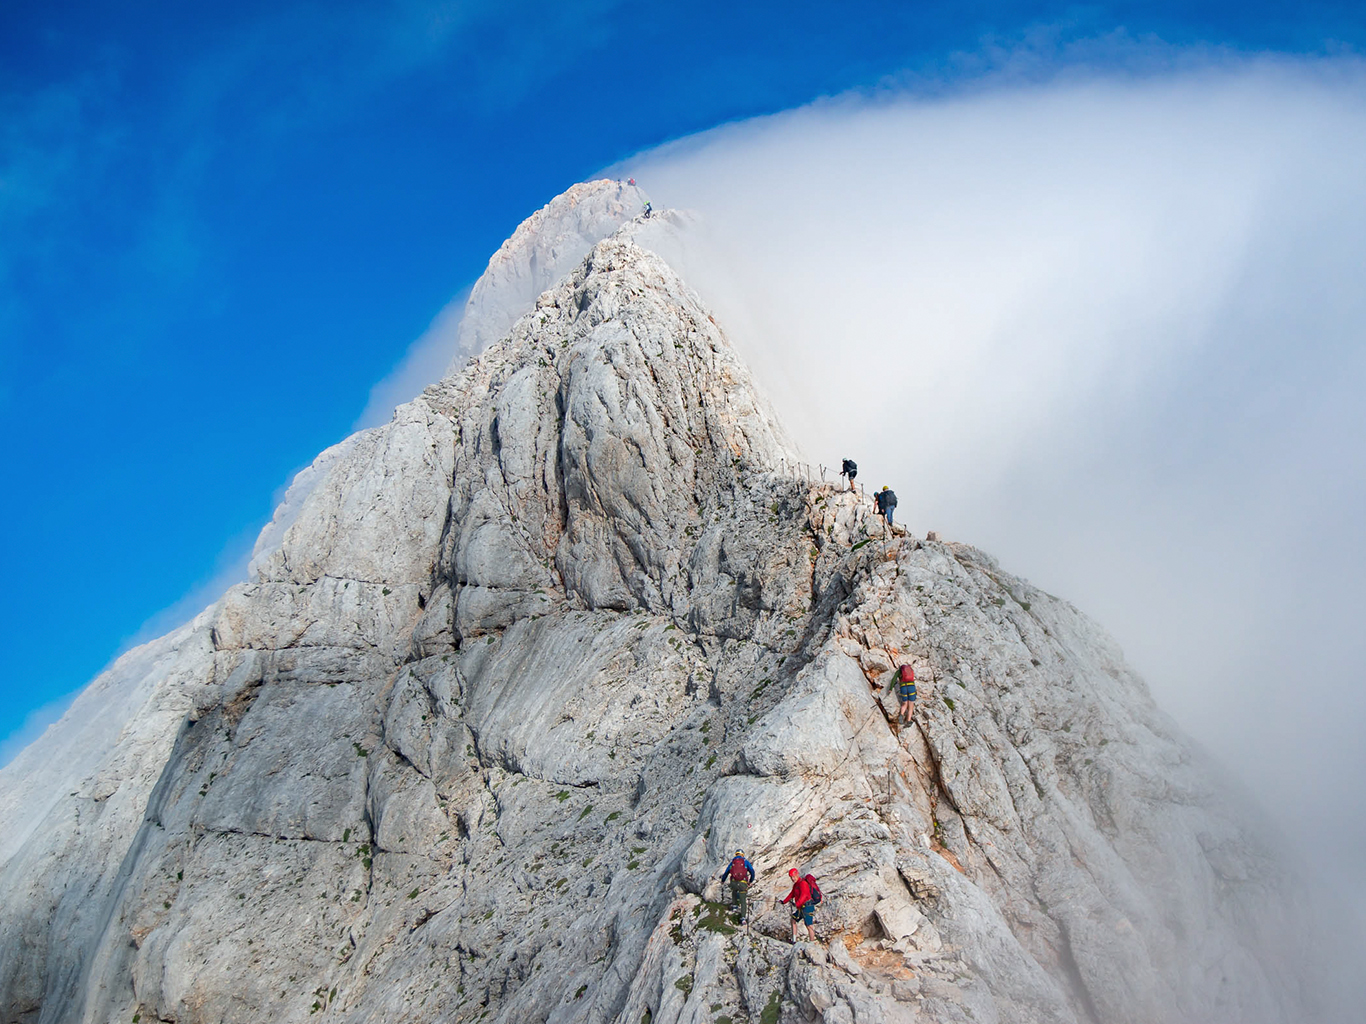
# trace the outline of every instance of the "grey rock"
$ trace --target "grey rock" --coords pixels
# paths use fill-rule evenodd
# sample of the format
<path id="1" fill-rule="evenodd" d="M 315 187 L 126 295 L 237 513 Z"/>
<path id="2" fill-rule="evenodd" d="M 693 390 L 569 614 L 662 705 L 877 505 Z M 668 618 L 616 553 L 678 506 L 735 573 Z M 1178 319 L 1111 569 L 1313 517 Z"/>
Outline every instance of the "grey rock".
<path id="1" fill-rule="evenodd" d="M 829 949 L 830 960 L 836 965 L 850 974 L 856 976 L 863 973 L 863 969 L 853 958 L 842 940 L 838 939 L 831 942 Z"/>
<path id="2" fill-rule="evenodd" d="M 909 899 L 894 891 L 874 905 L 874 913 L 884 933 L 893 941 L 906 939 L 915 934 L 918 928 L 925 920 L 924 915 L 920 913 Z"/>
<path id="3" fill-rule="evenodd" d="M 800 967 L 792 972 L 789 988 L 796 1003 L 818 1013 L 831 1007 L 836 1003 L 828 984 L 817 969 L 809 967 Z"/>
<path id="4" fill-rule="evenodd" d="M 892 986 L 892 994 L 899 1002 L 914 1002 L 921 992 L 922 982 L 917 978 L 897 979 Z"/>

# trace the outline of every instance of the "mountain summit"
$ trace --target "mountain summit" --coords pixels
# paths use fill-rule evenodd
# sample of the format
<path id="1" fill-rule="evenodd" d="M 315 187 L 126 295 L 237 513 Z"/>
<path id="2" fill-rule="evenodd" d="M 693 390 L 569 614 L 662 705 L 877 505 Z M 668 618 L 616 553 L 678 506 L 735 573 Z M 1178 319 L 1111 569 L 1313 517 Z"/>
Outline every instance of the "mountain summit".
<path id="1" fill-rule="evenodd" d="M 629 218 L 533 297 L 490 303 L 522 313 L 464 366 L 314 464 L 256 554 L 252 575 L 186 626 L 121 658 L 83 693 L 65 718 L 0 774 L 0 1009 L 13 1022 L 218 1021 L 779 1022 L 1238 1022 L 1305 1021 L 1298 966 L 1308 939 L 1274 860 L 1099 627 L 968 546 L 886 532 L 867 498 L 809 478 L 720 326 Z M 818 944 L 789 945 L 788 868 L 819 878 Z M 510 239 L 481 296 L 542 272 L 536 223 Z M 740 848 L 758 872 L 744 929 L 720 905 L 718 875 Z M 891 686 L 901 663 L 921 678 L 916 723 L 898 728 Z"/>
<path id="2" fill-rule="evenodd" d="M 575 185 L 525 220 L 489 261 L 489 265 L 471 291 L 456 336 L 457 355 L 451 370 L 458 370 L 463 361 L 506 335 L 520 315 L 533 305 L 538 296 L 575 268 L 595 245 L 640 213 L 649 199 L 637 185 L 613 180 L 599 180 Z"/>

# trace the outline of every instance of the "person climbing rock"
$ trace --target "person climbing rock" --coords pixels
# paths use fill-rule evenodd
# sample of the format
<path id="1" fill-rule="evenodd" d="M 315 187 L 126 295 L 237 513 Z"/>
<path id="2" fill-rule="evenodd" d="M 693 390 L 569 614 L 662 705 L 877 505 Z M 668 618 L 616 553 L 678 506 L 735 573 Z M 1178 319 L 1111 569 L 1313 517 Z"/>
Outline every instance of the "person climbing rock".
<path id="1" fill-rule="evenodd" d="M 909 724 L 914 716 L 917 697 L 914 668 L 910 665 L 904 664 L 899 666 L 897 678 L 898 697 L 900 702 L 898 715 L 905 723 Z"/>
<path id="2" fill-rule="evenodd" d="M 876 495 L 876 501 L 879 514 L 883 515 L 889 528 L 893 525 L 893 516 L 897 501 L 895 493 L 885 485 Z"/>
<path id="3" fill-rule="evenodd" d="M 854 481 L 857 474 L 857 464 L 851 459 L 845 458 L 842 462 L 841 476 L 847 478 L 847 485 L 846 489 L 852 490 L 854 486 Z"/>
<path id="4" fill-rule="evenodd" d="M 798 942 L 798 927 L 800 923 L 805 925 L 809 941 L 813 942 L 817 941 L 813 926 L 813 921 L 816 899 L 809 876 L 802 877 L 796 868 L 789 870 L 789 875 L 793 880 L 793 886 L 787 897 L 782 900 L 782 904 L 792 903 L 792 943 Z"/>
<path id="5" fill-rule="evenodd" d="M 734 856 L 724 867 L 720 877 L 724 880 L 729 879 L 732 903 L 736 909 L 739 921 L 743 922 L 747 915 L 747 891 L 756 876 L 753 867 L 742 850 L 737 850 Z"/>
<path id="6" fill-rule="evenodd" d="M 648 200 L 644 205 L 642 213 L 643 217 L 647 219 L 651 216 L 652 210 L 652 204 Z"/>

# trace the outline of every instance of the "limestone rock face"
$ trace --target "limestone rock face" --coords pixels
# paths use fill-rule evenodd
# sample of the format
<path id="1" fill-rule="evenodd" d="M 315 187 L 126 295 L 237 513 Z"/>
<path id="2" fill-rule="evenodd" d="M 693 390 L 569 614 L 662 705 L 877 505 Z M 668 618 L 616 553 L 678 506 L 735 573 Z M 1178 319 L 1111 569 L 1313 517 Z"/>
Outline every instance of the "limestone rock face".
<path id="1" fill-rule="evenodd" d="M 697 298 L 627 223 L 549 285 L 498 341 L 377 427 L 325 453 L 262 539 L 251 577 L 182 629 L 118 660 L 47 735 L 0 774 L 0 1004 L 5 1022 L 292 1021 L 707 1022 L 1260 1022 L 1312 1020 L 1297 971 L 1310 942 L 1280 868 L 1099 627 L 967 546 L 885 533 L 868 500 L 786 473 L 797 457 L 732 348 Z M 789 945 L 788 867 L 820 878 L 819 945 Z M 758 871 L 744 928 L 719 904 L 721 869 L 741 847 Z M 914 725 L 897 726 L 893 680 L 899 663 L 915 665 L 922 695 Z M 509 252 L 541 252 L 531 229 Z"/>

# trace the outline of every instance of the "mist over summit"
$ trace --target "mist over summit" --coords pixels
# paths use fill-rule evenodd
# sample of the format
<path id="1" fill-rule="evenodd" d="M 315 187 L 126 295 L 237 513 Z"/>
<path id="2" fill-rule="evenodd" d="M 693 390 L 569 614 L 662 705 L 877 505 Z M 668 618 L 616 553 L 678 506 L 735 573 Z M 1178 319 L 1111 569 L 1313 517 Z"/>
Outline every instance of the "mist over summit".
<path id="1" fill-rule="evenodd" d="M 717 319 L 663 254 L 688 219 L 668 212 L 639 219 L 639 195 L 611 181 L 571 189 L 514 233 L 471 294 L 466 361 L 378 426 L 323 454 L 261 537 L 248 579 L 183 627 L 120 658 L 46 735 L 0 773 L 0 1008 L 18 1022 L 348 1020 L 676 1022 L 883 1021 L 1303 1022 L 1326 1012 L 1314 922 L 1262 825 L 1160 709 L 1107 634 L 1066 601 L 1042 592 L 972 546 L 887 530 L 867 497 L 813 478 Z M 816 915 L 821 943 L 788 945 L 787 868 L 814 873 L 828 896 Z M 718 901 L 716 876 L 738 846 L 758 870 L 748 927 L 739 929 Z M 891 720 L 897 665 L 914 665 L 921 688 L 915 725 Z"/>

